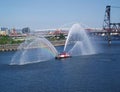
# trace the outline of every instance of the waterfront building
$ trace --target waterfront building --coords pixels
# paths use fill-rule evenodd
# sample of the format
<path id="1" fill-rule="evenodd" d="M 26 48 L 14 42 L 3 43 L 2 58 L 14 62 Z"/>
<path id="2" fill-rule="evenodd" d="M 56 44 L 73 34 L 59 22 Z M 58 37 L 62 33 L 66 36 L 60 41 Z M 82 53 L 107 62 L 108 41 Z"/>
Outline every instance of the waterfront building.
<path id="1" fill-rule="evenodd" d="M 23 34 L 27 34 L 30 33 L 30 28 L 28 27 L 24 28 L 23 27 L 22 32 Z"/>
<path id="2" fill-rule="evenodd" d="M 0 35 L 4 35 L 4 36 L 9 34 L 9 32 L 8 28 L 4 27 L 1 27 L 0 31 Z"/>

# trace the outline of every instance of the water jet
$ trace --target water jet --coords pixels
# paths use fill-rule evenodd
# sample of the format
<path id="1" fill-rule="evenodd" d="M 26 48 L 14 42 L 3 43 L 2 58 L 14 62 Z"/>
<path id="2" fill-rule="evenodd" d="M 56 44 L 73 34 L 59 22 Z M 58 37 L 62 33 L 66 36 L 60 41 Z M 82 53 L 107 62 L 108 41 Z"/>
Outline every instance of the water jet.
<path id="1" fill-rule="evenodd" d="M 58 53 L 55 48 L 46 38 L 42 37 L 39 37 L 35 36 L 33 37 L 28 37 L 25 41 L 25 42 L 21 44 L 18 48 L 18 50 L 13 57 L 11 61 L 10 65 L 22 65 L 32 63 L 40 62 L 49 60 L 55 57 L 57 54 Z"/>

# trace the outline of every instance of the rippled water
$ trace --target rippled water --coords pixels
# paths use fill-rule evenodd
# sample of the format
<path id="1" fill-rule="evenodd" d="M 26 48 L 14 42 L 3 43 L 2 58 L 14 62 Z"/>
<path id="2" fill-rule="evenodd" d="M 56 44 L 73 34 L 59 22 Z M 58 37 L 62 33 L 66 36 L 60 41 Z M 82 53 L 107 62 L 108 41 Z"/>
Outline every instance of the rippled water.
<path id="1" fill-rule="evenodd" d="M 13 66 L 9 65 L 10 61 L 12 57 L 15 52 L 0 52 L 0 92 L 120 92 L 120 42 L 114 42 L 110 47 L 105 43 L 100 44 L 102 48 L 100 49 L 100 53 L 92 55 L 87 55 L 74 57 L 62 60 L 58 60 L 52 59 L 48 61 L 44 62 L 37 63 L 19 66 L 20 65 L 15 65 Z M 63 51 L 63 46 L 59 46 L 61 47 L 56 47 L 60 52 Z"/>

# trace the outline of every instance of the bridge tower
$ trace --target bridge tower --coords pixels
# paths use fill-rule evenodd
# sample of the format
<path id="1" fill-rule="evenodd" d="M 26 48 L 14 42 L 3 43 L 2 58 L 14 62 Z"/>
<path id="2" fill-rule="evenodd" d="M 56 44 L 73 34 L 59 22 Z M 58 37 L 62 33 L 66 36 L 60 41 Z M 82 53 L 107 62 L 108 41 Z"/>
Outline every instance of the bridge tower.
<path id="1" fill-rule="evenodd" d="M 104 17 L 103 30 L 106 30 L 108 34 L 107 33 L 108 37 L 108 45 L 112 44 L 111 43 L 111 36 L 110 38 L 111 31 L 111 27 L 110 14 L 111 6 L 106 6 L 105 15 Z"/>
<path id="2" fill-rule="evenodd" d="M 108 6 L 110 5 L 106 6 L 105 15 L 104 17 L 103 30 L 107 30 L 106 31 L 108 35 L 108 45 L 112 44 L 111 43 L 111 36 L 110 38 L 112 32 L 113 33 L 120 33 L 120 23 L 111 23 L 111 7 L 114 8 L 120 8 L 120 7 L 112 6 Z"/>

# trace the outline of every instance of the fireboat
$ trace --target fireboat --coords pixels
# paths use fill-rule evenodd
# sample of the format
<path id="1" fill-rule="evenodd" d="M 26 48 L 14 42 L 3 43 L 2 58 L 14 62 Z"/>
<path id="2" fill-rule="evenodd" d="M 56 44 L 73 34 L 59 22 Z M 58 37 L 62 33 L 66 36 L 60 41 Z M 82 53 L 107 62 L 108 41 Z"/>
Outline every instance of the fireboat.
<path id="1" fill-rule="evenodd" d="M 65 52 L 63 52 L 59 54 L 54 58 L 57 59 L 70 58 L 71 57 L 69 53 Z"/>

